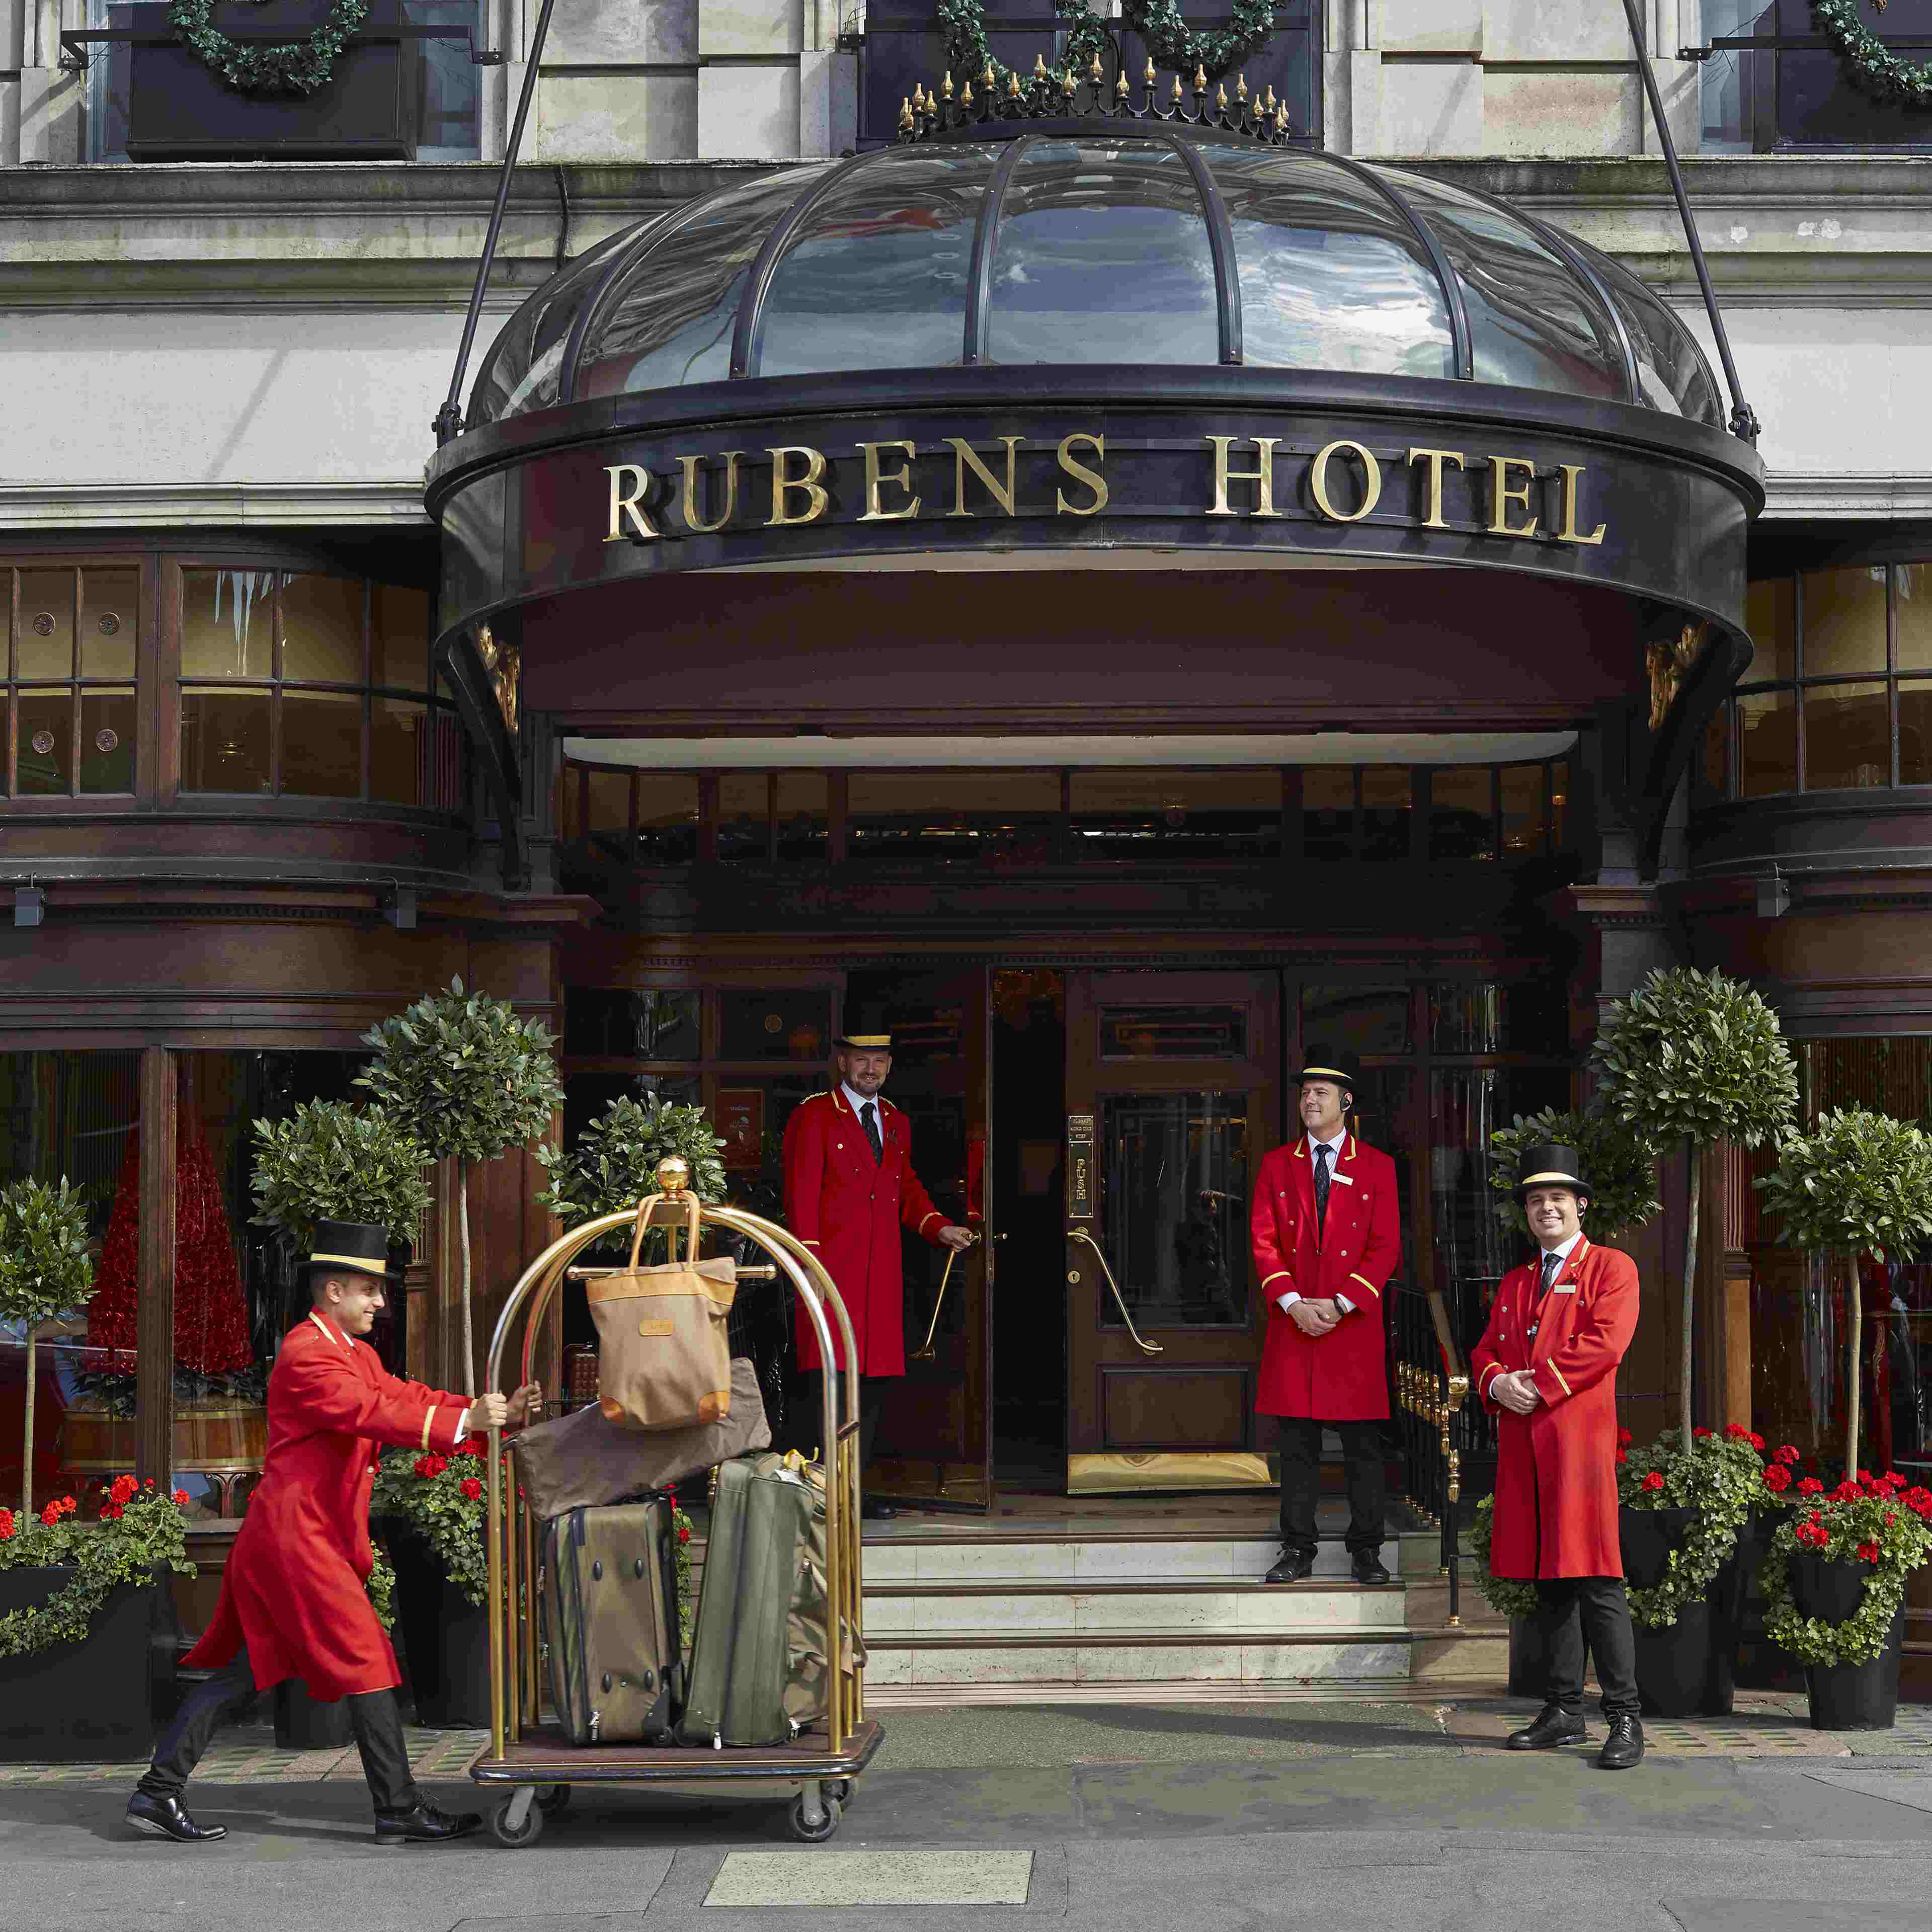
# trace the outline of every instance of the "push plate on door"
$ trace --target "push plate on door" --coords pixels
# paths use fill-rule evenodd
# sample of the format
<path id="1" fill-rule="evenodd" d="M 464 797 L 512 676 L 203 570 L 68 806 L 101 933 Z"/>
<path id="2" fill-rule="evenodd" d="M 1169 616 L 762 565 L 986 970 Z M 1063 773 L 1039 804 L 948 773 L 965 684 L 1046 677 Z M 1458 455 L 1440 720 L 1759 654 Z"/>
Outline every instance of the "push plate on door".
<path id="1" fill-rule="evenodd" d="M 1070 1114 L 1067 1118 L 1068 1163 L 1067 1167 L 1067 1210 L 1070 1218 L 1089 1217 L 1093 1214 L 1092 1187 L 1095 1118 L 1093 1114 Z"/>

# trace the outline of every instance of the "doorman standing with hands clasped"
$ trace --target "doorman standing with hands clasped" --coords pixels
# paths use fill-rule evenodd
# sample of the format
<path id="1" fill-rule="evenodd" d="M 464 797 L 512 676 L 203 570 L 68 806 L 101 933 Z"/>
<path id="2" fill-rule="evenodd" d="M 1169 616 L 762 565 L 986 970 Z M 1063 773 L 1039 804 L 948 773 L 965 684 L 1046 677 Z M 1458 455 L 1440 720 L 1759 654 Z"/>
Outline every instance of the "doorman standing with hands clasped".
<path id="1" fill-rule="evenodd" d="M 1382 1293 L 1400 1256 L 1400 1212 L 1394 1161 L 1347 1132 L 1345 1118 L 1360 1076 L 1354 1056 L 1311 1046 L 1298 1078 L 1303 1136 L 1262 1158 L 1250 1208 L 1253 1257 L 1271 1309 L 1259 1377 L 1257 1412 L 1279 1417 L 1282 1553 L 1264 1581 L 1292 1583 L 1311 1574 L 1317 1548 L 1316 1525 L 1323 1426 L 1335 1427 L 1342 1442 L 1350 1518 L 1346 1540 L 1354 1581 L 1378 1586 L 1390 1580 L 1378 1557 L 1384 1528 L 1385 1472 L 1381 1425 L 1390 1417 Z"/>

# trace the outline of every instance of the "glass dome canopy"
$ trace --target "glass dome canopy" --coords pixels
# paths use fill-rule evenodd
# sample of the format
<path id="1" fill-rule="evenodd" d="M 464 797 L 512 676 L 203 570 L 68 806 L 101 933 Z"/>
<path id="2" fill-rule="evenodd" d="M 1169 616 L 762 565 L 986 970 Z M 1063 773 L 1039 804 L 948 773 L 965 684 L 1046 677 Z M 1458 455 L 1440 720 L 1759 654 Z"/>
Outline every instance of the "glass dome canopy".
<path id="1" fill-rule="evenodd" d="M 470 428 L 577 401 L 736 379 L 988 364 L 1229 365 L 1469 381 L 1623 403 L 1721 428 L 1718 388 L 1697 343 L 1668 307 L 1637 278 L 1586 244 L 1499 202 L 1400 168 L 1174 130 L 1124 134 L 1018 128 L 800 166 L 703 196 L 602 244 L 533 294 L 502 330 L 472 390 Z"/>

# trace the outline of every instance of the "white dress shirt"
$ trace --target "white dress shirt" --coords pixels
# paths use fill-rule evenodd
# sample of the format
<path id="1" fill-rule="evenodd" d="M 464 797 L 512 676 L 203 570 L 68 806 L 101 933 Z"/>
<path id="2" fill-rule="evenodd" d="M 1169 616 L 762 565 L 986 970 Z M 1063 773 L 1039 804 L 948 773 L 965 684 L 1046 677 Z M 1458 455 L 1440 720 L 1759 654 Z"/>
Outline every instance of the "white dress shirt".
<path id="1" fill-rule="evenodd" d="M 841 1090 L 862 1128 L 864 1123 L 862 1109 L 868 1106 L 874 1107 L 880 1132 L 882 1149 L 884 1144 L 884 1106 L 877 1096 L 868 1096 L 858 1093 L 848 1083 L 841 1082 Z"/>
<path id="2" fill-rule="evenodd" d="M 1312 1168 L 1317 1166 L 1316 1149 L 1324 1145 L 1331 1150 L 1329 1168 L 1331 1182 L 1346 1138 L 1346 1130 L 1338 1132 L 1332 1139 L 1323 1141 L 1310 1137 L 1309 1155 Z M 1285 1313 L 1304 1297 L 1292 1289 L 1276 1298 L 1276 1304 Z M 1355 1304 L 1339 1293 L 1334 1298 L 1338 1309 L 1346 1314 L 1355 1312 Z"/>

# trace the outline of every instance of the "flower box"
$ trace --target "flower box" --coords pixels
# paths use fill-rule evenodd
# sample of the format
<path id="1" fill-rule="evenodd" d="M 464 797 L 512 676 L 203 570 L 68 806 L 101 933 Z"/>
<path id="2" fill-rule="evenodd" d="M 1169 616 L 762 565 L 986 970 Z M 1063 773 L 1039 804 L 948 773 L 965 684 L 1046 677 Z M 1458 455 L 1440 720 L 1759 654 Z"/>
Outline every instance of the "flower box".
<path id="1" fill-rule="evenodd" d="M 249 94 L 235 89 L 174 34 L 169 5 L 136 4 L 129 10 L 136 38 L 130 50 L 127 146 L 135 161 L 226 160 L 256 159 L 415 160 L 421 42 L 394 31 L 413 23 L 400 0 L 372 0 L 352 42 L 338 54 L 327 82 L 311 93 Z M 218 0 L 211 24 L 224 34 L 284 31 L 290 43 L 302 41 L 331 18 L 330 0 Z"/>
<path id="2" fill-rule="evenodd" d="M 1806 1679 L 1812 1728 L 1823 1730 L 1881 1730 L 1894 1728 L 1906 1612 L 1901 1602 L 1883 1652 L 1870 1662 L 1834 1666 L 1807 1665 Z M 1837 1624 L 1856 1615 L 1862 1601 L 1870 1568 L 1865 1563 L 1833 1559 L 1807 1550 L 1792 1556 L 1787 1571 L 1792 1599 L 1800 1615 Z"/>
<path id="3" fill-rule="evenodd" d="M 0 1761 L 16 1762 L 133 1761 L 148 1754 L 154 1741 L 151 1684 L 151 1629 L 165 1594 L 158 1588 L 129 1582 L 116 1586 L 92 1618 L 85 1639 L 0 1659 Z M 0 1616 L 43 1605 L 77 1578 L 76 1566 L 60 1564 L 0 1568 Z"/>

